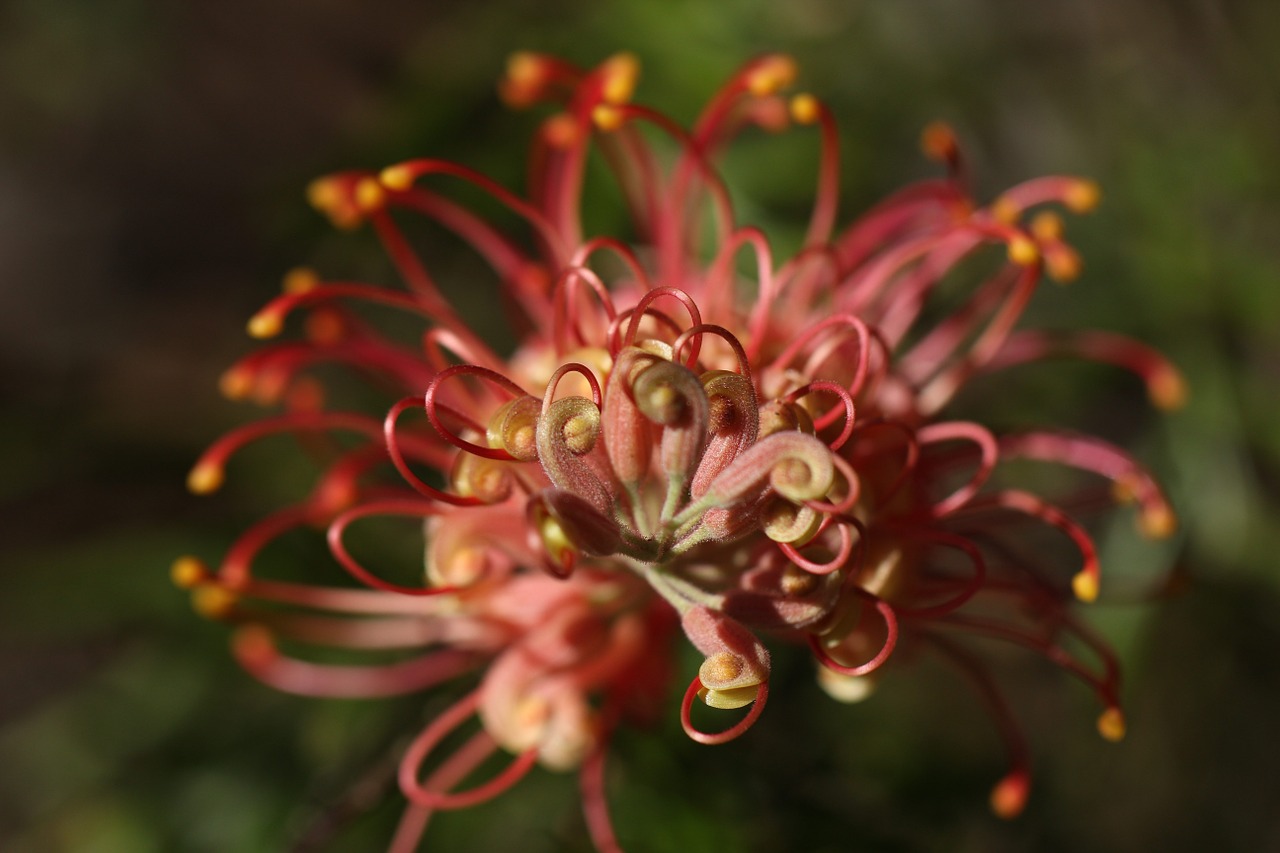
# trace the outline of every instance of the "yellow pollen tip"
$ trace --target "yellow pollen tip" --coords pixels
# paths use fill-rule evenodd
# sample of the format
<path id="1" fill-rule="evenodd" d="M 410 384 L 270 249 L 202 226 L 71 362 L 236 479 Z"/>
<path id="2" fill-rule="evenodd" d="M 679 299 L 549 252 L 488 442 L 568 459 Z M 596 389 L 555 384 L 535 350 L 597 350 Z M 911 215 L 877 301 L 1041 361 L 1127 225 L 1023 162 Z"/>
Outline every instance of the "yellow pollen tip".
<path id="1" fill-rule="evenodd" d="M 252 316 L 247 324 L 247 331 L 249 335 L 257 339 L 268 339 L 276 336 L 282 331 L 282 322 L 277 313 L 264 311 Z"/>
<path id="2" fill-rule="evenodd" d="M 319 285 L 319 279 L 316 273 L 309 268 L 299 267 L 286 272 L 282 282 L 282 289 L 285 293 L 294 294 L 304 293 L 313 289 Z"/>
<path id="3" fill-rule="evenodd" d="M 922 132 L 920 143 L 922 152 L 931 159 L 938 161 L 945 161 L 954 156 L 957 146 L 955 134 L 952 128 L 947 123 L 940 121 L 934 121 L 927 125 Z"/>
<path id="4" fill-rule="evenodd" d="M 197 613 L 206 618 L 216 620 L 224 619 L 230 615 L 240 596 L 223 586 L 212 584 L 204 584 L 194 589 L 192 597 L 192 604 Z"/>
<path id="5" fill-rule="evenodd" d="M 776 54 L 764 58 L 748 75 L 745 83 L 749 92 L 756 97 L 762 97 L 774 94 L 793 83 L 798 73 L 798 66 L 793 58 L 784 54 Z"/>
<path id="6" fill-rule="evenodd" d="M 367 213 L 381 209 L 386 203 L 386 187 L 377 179 L 368 177 L 360 180 L 356 187 L 355 195 L 356 203 L 360 210 Z"/>
<path id="7" fill-rule="evenodd" d="M 210 575 L 207 565 L 200 559 L 189 555 L 185 555 L 175 560 L 170 567 L 170 578 L 174 585 L 181 589 L 192 589 L 207 581 Z"/>
<path id="8" fill-rule="evenodd" d="M 1177 517 L 1170 507 L 1162 503 L 1142 512 L 1138 520 L 1140 533 L 1151 539 L 1165 539 L 1173 535 L 1177 529 Z"/>
<path id="9" fill-rule="evenodd" d="M 1033 218 L 1031 224 L 1031 232 L 1038 239 L 1044 241 L 1056 241 L 1061 239 L 1063 234 L 1063 221 L 1059 215 L 1051 211 L 1042 211 Z"/>
<path id="10" fill-rule="evenodd" d="M 602 69 L 603 75 L 602 98 L 609 104 L 618 105 L 627 103 L 631 99 L 639 75 L 640 67 L 638 59 L 632 53 L 619 53 L 608 59 Z"/>
<path id="11" fill-rule="evenodd" d="M 1022 208 L 1015 202 L 1006 196 L 1000 196 L 990 206 L 990 213 L 994 219 L 1005 224 L 1013 224 L 1017 222 L 1022 212 Z"/>
<path id="12" fill-rule="evenodd" d="M 315 208 L 323 212 L 328 212 L 340 203 L 342 193 L 340 188 L 332 178 L 323 177 L 314 180 L 307 186 L 306 195 L 308 202 Z"/>
<path id="13" fill-rule="evenodd" d="M 1163 411 L 1174 411 L 1182 408 L 1188 399 L 1188 390 L 1185 382 L 1180 374 L 1171 368 L 1158 370 L 1150 379 L 1148 383 L 1148 396 L 1152 403 Z"/>
<path id="14" fill-rule="evenodd" d="M 202 463 L 195 466 L 190 472 L 187 479 L 187 486 L 190 491 L 199 495 L 209 494 L 219 490 L 224 480 L 224 475 L 221 467 L 211 463 Z"/>
<path id="15" fill-rule="evenodd" d="M 1035 242 L 1020 234 L 1011 238 L 1007 245 L 1007 254 L 1010 261 L 1021 266 L 1030 266 L 1038 262 L 1040 258 L 1040 252 Z"/>
<path id="16" fill-rule="evenodd" d="M 792 98 L 789 106 L 792 119 L 797 123 L 803 125 L 809 125 L 818 121 L 820 116 L 820 104 L 816 97 L 809 93 L 801 93 Z"/>
<path id="17" fill-rule="evenodd" d="M 1068 186 L 1063 196 L 1063 200 L 1067 207 L 1077 213 L 1086 213 L 1095 209 L 1101 200 L 1101 191 L 1099 186 L 1096 182 L 1086 179 L 1081 179 L 1073 182 Z"/>
<path id="18" fill-rule="evenodd" d="M 593 108 L 591 115 L 593 123 L 598 129 L 608 132 L 617 130 L 624 124 L 625 114 L 618 107 L 608 104 L 600 104 Z"/>
<path id="19" fill-rule="evenodd" d="M 398 164 L 383 169 L 379 175 L 379 180 L 383 186 L 394 191 L 405 191 L 411 187 L 415 179 L 414 170 L 405 164 Z"/>
<path id="20" fill-rule="evenodd" d="M 1095 573 L 1081 571 L 1072 578 L 1072 589 L 1077 599 L 1086 603 L 1091 603 L 1097 600 L 1099 593 L 1099 582 Z"/>
<path id="21" fill-rule="evenodd" d="M 1126 735 L 1126 721 L 1121 709 L 1113 706 L 1108 708 L 1098 717 L 1097 728 L 1100 735 L 1105 739 L 1112 742 L 1120 742 Z"/>

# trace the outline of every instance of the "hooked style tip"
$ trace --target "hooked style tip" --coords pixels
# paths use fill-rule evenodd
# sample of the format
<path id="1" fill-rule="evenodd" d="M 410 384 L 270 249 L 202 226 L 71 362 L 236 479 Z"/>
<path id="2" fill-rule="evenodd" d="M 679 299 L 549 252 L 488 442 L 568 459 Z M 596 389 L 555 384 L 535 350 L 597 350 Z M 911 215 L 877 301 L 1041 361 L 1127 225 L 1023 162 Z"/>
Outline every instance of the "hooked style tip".
<path id="1" fill-rule="evenodd" d="M 213 620 L 224 620 L 232 613 L 239 598 L 237 594 L 224 586 L 216 584 L 203 584 L 193 589 L 192 602 L 193 607 L 198 614 L 205 618 Z"/>
<path id="2" fill-rule="evenodd" d="M 210 573 L 206 564 L 198 558 L 190 555 L 185 555 L 175 559 L 170 568 L 170 579 L 178 588 L 190 590 L 195 588 L 209 579 Z"/>
<path id="3" fill-rule="evenodd" d="M 1040 253 L 1039 249 L 1034 241 L 1020 234 L 1011 238 L 1008 243 L 1007 250 L 1008 257 L 1011 262 L 1023 266 L 1030 266 L 1038 262 L 1040 258 Z"/>
<path id="4" fill-rule="evenodd" d="M 808 125 L 816 123 L 820 116 L 820 105 L 816 97 L 809 93 L 801 93 L 792 98 L 789 105 L 791 117 L 797 124 Z"/>
<path id="5" fill-rule="evenodd" d="M 1101 200 L 1101 191 L 1099 186 L 1095 181 L 1087 179 L 1080 179 L 1071 183 L 1067 189 L 1063 199 L 1068 208 L 1077 213 L 1086 213 L 1095 209 Z"/>
<path id="6" fill-rule="evenodd" d="M 319 278 L 315 271 L 306 267 L 297 267 L 288 271 L 282 279 L 282 291 L 288 294 L 300 294 L 312 290 L 319 285 Z"/>
<path id="7" fill-rule="evenodd" d="M 1180 409 L 1186 404 L 1188 397 L 1188 389 L 1185 381 L 1177 371 L 1171 368 L 1156 372 L 1150 379 L 1148 385 L 1148 395 L 1153 405 L 1164 411 L 1175 411 Z"/>
<path id="8" fill-rule="evenodd" d="M 756 97 L 762 97 L 774 94 L 792 84 L 798 73 L 798 66 L 791 56 L 784 54 L 773 54 L 760 60 L 756 67 L 750 71 L 745 82 L 749 92 Z"/>
<path id="9" fill-rule="evenodd" d="M 395 191 L 404 191 L 409 189 L 414 181 L 414 171 L 406 164 L 397 164 L 383 169 L 379 175 L 379 182 L 388 189 Z"/>
<path id="10" fill-rule="evenodd" d="M 247 324 L 246 328 L 249 335 L 257 339 L 270 339 L 280 334 L 282 327 L 281 319 L 276 312 L 263 311 L 251 317 Z"/>
<path id="11" fill-rule="evenodd" d="M 990 799 L 990 804 L 993 812 L 1002 819 L 1009 820 L 1018 816 L 1023 810 L 1029 795 L 1029 781 L 1025 774 L 1018 772 L 1005 777 L 993 788 Z"/>
<path id="12" fill-rule="evenodd" d="M 187 487 L 193 494 L 204 495 L 212 493 L 220 488 L 224 480 L 223 471 L 220 466 L 210 463 L 202 463 L 196 465 L 190 472 L 187 479 Z"/>
<path id="13" fill-rule="evenodd" d="M 1099 593 L 1099 582 L 1096 574 L 1082 570 L 1072 578 L 1072 589 L 1077 599 L 1086 603 L 1091 603 L 1097 600 Z"/>
<path id="14" fill-rule="evenodd" d="M 1107 740 L 1113 742 L 1120 742 L 1126 734 L 1126 723 L 1124 715 L 1119 707 L 1112 706 L 1106 709 L 1099 717 L 1097 721 L 1097 728 L 1100 735 Z"/>

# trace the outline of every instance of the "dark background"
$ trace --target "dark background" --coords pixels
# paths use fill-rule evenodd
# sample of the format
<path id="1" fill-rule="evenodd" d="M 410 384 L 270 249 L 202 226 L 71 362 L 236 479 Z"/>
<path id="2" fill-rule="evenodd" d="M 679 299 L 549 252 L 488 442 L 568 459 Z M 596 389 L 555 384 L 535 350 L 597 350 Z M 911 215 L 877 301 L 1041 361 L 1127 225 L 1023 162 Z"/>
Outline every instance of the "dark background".
<path id="1" fill-rule="evenodd" d="M 1120 533 L 1103 537 L 1105 568 L 1117 594 L 1090 613 L 1127 662 L 1130 737 L 1119 747 L 1098 741 L 1084 691 L 1034 663 L 1011 657 L 1001 670 L 1032 733 L 1039 785 L 1023 818 L 1000 823 L 984 807 L 1001 759 L 986 719 L 952 674 L 926 663 L 893 672 L 872 702 L 848 708 L 827 700 L 799 664 L 778 673 L 788 692 L 744 742 L 713 750 L 687 743 L 674 727 L 620 738 L 609 784 L 624 847 L 644 850 L 1251 851 L 1280 849 L 1274 799 L 1280 756 L 1279 578 L 1280 434 L 1280 168 L 1280 4 L 1258 2 L 841 0 L 625 2 L 344 2 L 340 0 L 11 0 L 0 5 L 0 562 L 0 843 L 6 851 L 379 849 L 398 811 L 380 792 L 400 738 L 421 721 L 422 703 L 318 702 L 277 695 L 249 680 L 227 658 L 224 628 L 198 620 L 165 575 L 179 553 L 217 555 L 240 525 L 285 488 L 266 471 L 210 500 L 187 496 L 182 479 L 200 448 L 251 413 L 216 394 L 218 373 L 248 347 L 242 324 L 297 262 L 376 266 L 368 237 L 333 234 L 301 199 L 307 180 L 332 168 L 381 165 L 421 153 L 454 157 L 518 187 L 535 118 L 503 110 L 492 87 L 512 49 L 546 49 L 587 64 L 627 48 L 644 62 L 639 97 L 686 121 L 738 63 L 764 50 L 791 51 L 803 65 L 801 85 L 830 100 L 842 128 L 844 222 L 897 185 L 932 172 L 915 147 L 920 127 L 936 117 L 951 120 L 972 152 L 983 198 L 1020 179 L 1057 171 L 1095 176 L 1106 191 L 1099 213 L 1070 224 L 1087 270 L 1070 289 L 1045 288 L 1030 322 L 1117 329 L 1158 345 L 1187 373 L 1190 405 L 1168 418 L 1146 411 L 1129 380 L 1073 366 L 977 394 L 972 404 L 997 427 L 1060 422 L 1126 442 L 1165 479 L 1184 522 L 1175 540 L 1141 549 Z M 572 779 L 538 771 L 504 799 L 432 824 L 430 849 L 587 850 Z M 726 166 L 744 217 L 785 235 L 795 231 L 811 188 L 813 141 L 761 140 Z"/>

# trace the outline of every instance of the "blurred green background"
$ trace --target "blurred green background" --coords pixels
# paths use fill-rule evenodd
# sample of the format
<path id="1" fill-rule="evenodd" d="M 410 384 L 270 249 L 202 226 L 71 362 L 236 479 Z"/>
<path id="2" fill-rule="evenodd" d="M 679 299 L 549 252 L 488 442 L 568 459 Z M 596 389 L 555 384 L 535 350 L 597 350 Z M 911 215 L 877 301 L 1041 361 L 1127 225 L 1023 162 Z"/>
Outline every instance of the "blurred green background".
<path id="1" fill-rule="evenodd" d="M 1068 364 L 975 390 L 974 406 L 1001 428 L 1053 422 L 1095 431 L 1129 445 L 1165 479 L 1183 520 L 1178 538 L 1140 551 L 1120 533 L 1103 543 L 1115 595 L 1090 613 L 1127 662 L 1130 737 L 1118 746 L 1099 741 L 1085 691 L 1035 662 L 1011 655 L 1000 670 L 1031 733 L 1039 783 L 1025 815 L 1005 824 L 986 811 L 987 790 L 1001 772 L 1000 749 L 980 708 L 953 673 L 925 661 L 893 671 L 870 703 L 840 707 L 815 689 L 807 665 L 784 662 L 764 723 L 738 744 L 709 750 L 686 741 L 672 717 L 663 731 L 620 736 L 608 773 L 618 832 L 628 851 L 1255 851 L 1280 849 L 1275 799 L 1280 771 L 1280 392 L 1280 3 L 1257 2 L 856 0 L 361 2 L 350 0 L 10 0 L 0 6 L 0 431 L 0 849 L 32 851 L 379 850 L 400 810 L 386 773 L 425 702 L 322 702 L 282 696 L 256 684 L 228 660 L 225 627 L 198 620 L 165 576 L 171 558 L 190 551 L 214 558 L 245 521 L 289 490 L 288 473 L 248 475 L 211 500 L 188 497 L 182 480 L 200 448 L 252 413 L 215 393 L 218 373 L 249 346 L 240 329 L 290 266 L 319 259 L 344 271 L 373 263 L 367 238 L 334 234 L 302 201 L 301 187 L 316 173 L 430 154 L 454 157 L 518 187 L 535 118 L 503 110 L 492 87 L 512 49 L 546 49 L 590 65 L 620 48 L 635 51 L 645 64 L 638 97 L 686 121 L 738 63 L 766 49 L 791 51 L 804 67 L 800 84 L 830 101 L 842 127 L 844 222 L 901 183 L 933 172 L 915 146 L 922 125 L 949 119 L 971 151 L 983 198 L 1018 180 L 1055 171 L 1095 176 L 1106 192 L 1098 214 L 1067 223 L 1087 270 L 1070 289 L 1045 288 L 1029 322 L 1122 330 L 1160 346 L 1188 374 L 1190 406 L 1167 418 L 1148 411 L 1131 379 Z M 427 850 L 587 850 L 573 779 L 537 772 L 506 798 L 432 823 Z M 727 168 L 744 219 L 795 235 L 812 185 L 813 137 L 749 139 Z M 1148 604 L 1123 603 L 1153 586 L 1170 591 Z"/>

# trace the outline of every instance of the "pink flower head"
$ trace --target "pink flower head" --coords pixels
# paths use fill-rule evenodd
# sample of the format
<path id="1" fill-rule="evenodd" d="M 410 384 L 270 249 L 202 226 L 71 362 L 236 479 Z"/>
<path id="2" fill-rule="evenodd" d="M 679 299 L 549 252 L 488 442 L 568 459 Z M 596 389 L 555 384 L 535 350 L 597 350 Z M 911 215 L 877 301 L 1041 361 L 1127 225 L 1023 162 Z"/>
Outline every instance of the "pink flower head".
<path id="1" fill-rule="evenodd" d="M 770 645 L 809 647 L 821 686 L 838 701 L 858 701 L 907 644 L 953 661 L 991 708 L 1009 747 L 1011 769 L 992 794 L 997 813 L 1019 812 L 1031 786 L 1025 745 L 1002 696 L 966 637 L 996 638 L 1039 654 L 1085 683 L 1099 698 L 1101 734 L 1116 740 L 1124 733 L 1116 658 L 1076 617 L 1070 597 L 1091 602 L 1100 592 L 1099 563 L 1087 529 L 1050 497 L 987 481 L 1009 459 L 1030 459 L 1078 469 L 1137 505 L 1139 526 L 1153 537 L 1171 533 L 1175 518 L 1159 486 L 1135 460 L 1101 439 L 1052 429 L 998 437 L 980 424 L 940 416 L 971 378 L 1048 357 L 1077 356 L 1132 370 L 1160 407 L 1178 406 L 1185 391 L 1178 373 L 1152 349 L 1113 334 L 1014 330 L 1043 273 L 1066 282 L 1081 266 L 1054 208 L 1084 213 L 1097 203 L 1097 187 L 1077 177 L 1045 177 L 1018 185 L 984 206 L 970 197 L 963 155 L 945 125 L 927 128 L 923 146 L 947 174 L 906 188 L 837 230 L 838 138 L 831 110 L 811 94 L 784 95 L 798 73 L 790 57 L 770 54 L 747 63 L 718 91 L 690 129 L 632 100 L 639 63 L 623 53 L 588 71 L 547 55 L 514 55 L 499 91 L 512 106 L 554 105 L 532 142 L 529 192 L 521 195 L 462 165 L 430 158 L 319 179 L 310 200 L 340 227 L 372 227 L 403 280 L 401 288 L 332 280 L 299 270 L 248 325 L 254 337 L 274 338 L 294 316 L 305 318 L 305 337 L 250 354 L 223 376 L 225 393 L 283 405 L 281 413 L 228 434 L 202 455 L 189 480 L 196 493 L 218 488 L 229 456 L 250 441 L 289 432 L 316 453 L 320 470 L 310 495 L 246 530 L 214 571 L 187 557 L 174 570 L 203 613 L 236 621 L 235 654 L 249 671 L 272 686 L 309 695 L 370 697 L 415 692 L 451 679 L 474 687 L 422 730 L 404 755 L 399 784 L 411 802 L 395 846 L 412 848 L 432 810 L 462 807 L 496 795 L 536 765 L 581 769 L 588 825 L 600 849 L 617 849 L 601 791 L 603 751 L 616 724 L 652 718 L 674 672 L 671 638 L 679 629 L 704 658 L 678 706 L 686 733 L 705 744 L 732 740 L 759 719 L 769 693 Z M 816 133 L 817 191 L 803 246 L 780 262 L 762 230 L 740 221 L 715 163 L 735 137 L 756 127 L 776 133 L 795 125 Z M 397 223 L 405 214 L 424 217 L 457 236 L 492 267 L 513 333 L 497 350 L 467 327 Z M 298 527 L 325 528 L 331 554 L 359 585 L 331 587 L 259 577 L 253 563 L 265 544 Z M 391 516 L 419 523 L 427 541 L 422 580 L 404 584 L 365 564 L 348 548 L 347 530 L 365 519 Z M 586 163 L 593 148 L 605 156 L 633 218 L 626 236 L 596 233 L 580 216 Z M 393 391 L 377 416 L 330 408 L 310 368 L 335 361 Z M 990 268 L 957 308 L 937 319 L 930 297 L 959 264 Z M 421 341 L 411 346 L 383 332 L 360 311 L 362 303 L 392 307 L 422 320 Z M 509 234 L 449 195 L 459 182 L 490 197 L 524 224 Z M 1055 532 L 1078 554 L 1074 570 L 1019 546 L 1035 524 Z M 367 665 L 323 663 L 293 654 L 311 645 L 370 654 Z M 463 785 L 472 770 L 498 749 L 512 760 L 492 781 Z M 431 756 L 443 738 L 475 717 L 474 737 L 443 761 Z M 1061 644 L 1068 635 L 1093 656 L 1083 661 Z M 703 729 L 693 717 L 732 721 Z"/>

